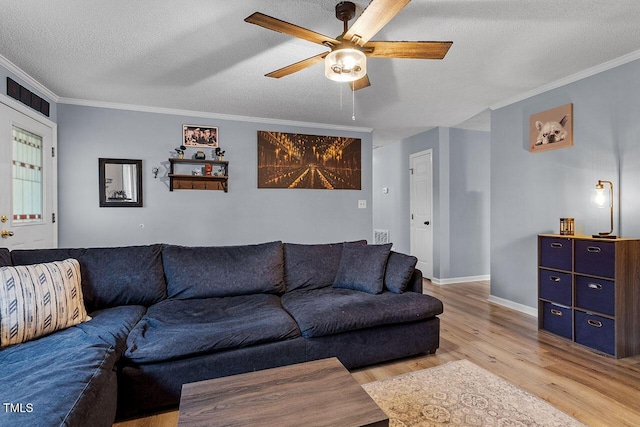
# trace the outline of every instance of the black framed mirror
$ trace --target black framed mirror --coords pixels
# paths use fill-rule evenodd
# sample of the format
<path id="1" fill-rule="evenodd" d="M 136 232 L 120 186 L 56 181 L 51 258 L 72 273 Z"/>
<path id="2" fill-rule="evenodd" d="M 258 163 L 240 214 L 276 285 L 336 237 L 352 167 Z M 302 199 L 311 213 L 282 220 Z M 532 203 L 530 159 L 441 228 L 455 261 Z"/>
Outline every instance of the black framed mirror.
<path id="1" fill-rule="evenodd" d="M 99 158 L 99 189 L 100 207 L 143 207 L 142 188 L 142 160 Z"/>

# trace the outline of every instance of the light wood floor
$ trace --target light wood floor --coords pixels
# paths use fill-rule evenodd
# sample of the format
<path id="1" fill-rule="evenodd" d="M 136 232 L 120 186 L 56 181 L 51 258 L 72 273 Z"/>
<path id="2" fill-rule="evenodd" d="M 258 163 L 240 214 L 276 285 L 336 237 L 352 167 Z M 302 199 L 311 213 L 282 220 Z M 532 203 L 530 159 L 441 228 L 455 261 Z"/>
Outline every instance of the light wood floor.
<path id="1" fill-rule="evenodd" d="M 640 426 L 640 356 L 616 360 L 599 354 L 543 332 L 538 332 L 536 318 L 488 302 L 489 282 L 478 282 L 438 286 L 425 281 L 424 292 L 442 299 L 445 312 L 441 317 L 441 343 L 436 355 L 424 355 L 354 370 L 352 374 L 359 383 L 365 383 L 462 359 L 467 359 L 541 398 L 590 426 Z M 175 427 L 177 423 L 177 411 L 116 424 L 117 427 Z"/>

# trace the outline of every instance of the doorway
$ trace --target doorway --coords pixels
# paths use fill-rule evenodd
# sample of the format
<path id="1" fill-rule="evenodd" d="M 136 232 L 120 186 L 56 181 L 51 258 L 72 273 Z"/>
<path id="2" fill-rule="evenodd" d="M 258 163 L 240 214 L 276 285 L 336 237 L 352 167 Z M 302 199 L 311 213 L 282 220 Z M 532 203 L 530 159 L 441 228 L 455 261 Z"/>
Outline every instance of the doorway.
<path id="1" fill-rule="evenodd" d="M 14 105 L 13 101 L 0 94 L 0 246 L 12 249 L 51 248 L 57 246 L 57 226 L 55 222 L 57 203 L 57 169 L 55 155 L 57 125 L 39 116 L 20 105 Z"/>
<path id="2" fill-rule="evenodd" d="M 410 155 L 410 253 L 418 259 L 416 267 L 422 271 L 425 278 L 433 279 L 433 206 L 432 157 L 432 150 L 430 149 Z"/>

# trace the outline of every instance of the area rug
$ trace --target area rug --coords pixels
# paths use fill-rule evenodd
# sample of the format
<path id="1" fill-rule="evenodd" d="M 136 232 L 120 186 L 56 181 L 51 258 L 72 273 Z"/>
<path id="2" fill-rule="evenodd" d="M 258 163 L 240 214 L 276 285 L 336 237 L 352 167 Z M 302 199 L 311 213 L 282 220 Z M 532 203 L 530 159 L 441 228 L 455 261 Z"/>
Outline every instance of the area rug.
<path id="1" fill-rule="evenodd" d="M 573 418 L 546 402 L 467 360 L 460 360 L 443 365 L 410 373 L 395 377 L 366 384 L 362 386 L 389 417 L 391 427 L 401 427 L 416 426 L 424 427 L 439 426 L 494 426 L 498 427 L 535 426 L 584 426 Z"/>

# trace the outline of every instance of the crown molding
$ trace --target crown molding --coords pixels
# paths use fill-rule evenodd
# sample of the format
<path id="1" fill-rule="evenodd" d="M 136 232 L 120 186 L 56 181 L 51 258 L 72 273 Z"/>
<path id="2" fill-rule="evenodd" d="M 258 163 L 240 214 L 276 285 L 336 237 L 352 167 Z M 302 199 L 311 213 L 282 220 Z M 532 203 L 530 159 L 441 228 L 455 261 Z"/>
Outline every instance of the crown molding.
<path id="1" fill-rule="evenodd" d="M 64 104 L 122 110 L 162 114 L 202 118 L 211 118 L 215 119 L 256 123 L 273 124 L 284 126 L 291 126 L 313 128 L 337 130 L 369 133 L 373 132 L 373 128 L 345 126 L 321 123 L 305 122 L 235 115 L 176 109 L 138 105 L 97 101 L 69 98 L 59 98 L 58 103 Z"/>
<path id="2" fill-rule="evenodd" d="M 38 91 L 43 95 L 49 98 L 51 101 L 56 103 L 59 102 L 60 97 L 47 88 L 42 84 L 38 81 L 29 75 L 16 65 L 5 57 L 0 54 L 0 66 L 5 68 L 34 89 Z"/>
<path id="3" fill-rule="evenodd" d="M 187 110 L 173 109 L 128 104 L 86 100 L 60 97 L 57 95 L 5 57 L 0 54 L 0 65 L 37 91 L 48 98 L 53 102 L 61 104 L 66 104 L 133 111 L 183 116 L 258 123 L 324 129 L 369 133 L 373 133 L 373 128 L 336 125 L 321 123 L 303 122 L 255 117 L 221 114 Z"/>
<path id="4" fill-rule="evenodd" d="M 490 110 L 496 110 L 515 103 L 543 93 L 566 85 L 603 72 L 633 61 L 640 59 L 640 50 L 639 50 L 606 62 L 553 82 L 497 103 L 490 106 Z"/>

